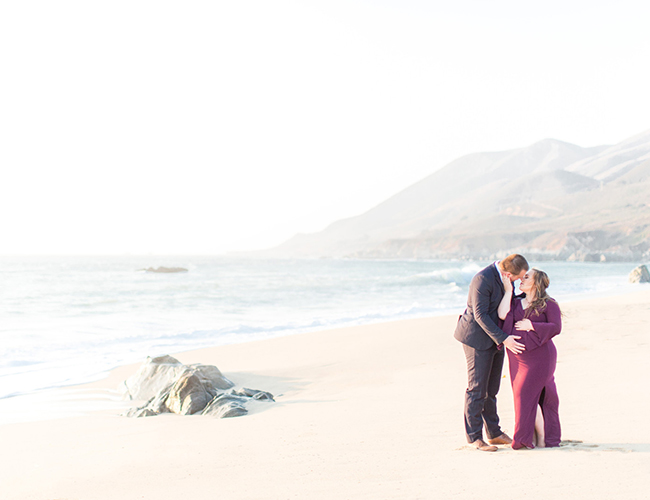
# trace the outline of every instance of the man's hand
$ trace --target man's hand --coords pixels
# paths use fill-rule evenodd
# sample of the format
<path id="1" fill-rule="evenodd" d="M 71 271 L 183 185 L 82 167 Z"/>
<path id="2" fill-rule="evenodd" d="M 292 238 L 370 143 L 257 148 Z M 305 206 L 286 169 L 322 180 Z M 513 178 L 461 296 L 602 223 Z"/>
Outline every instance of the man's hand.
<path id="1" fill-rule="evenodd" d="M 516 339 L 521 339 L 521 336 L 510 335 L 505 339 L 503 343 L 505 347 L 515 354 L 521 354 L 525 349 L 525 345 L 516 341 Z"/>
<path id="2" fill-rule="evenodd" d="M 511 280 L 511 273 L 501 273 L 501 277 L 504 288 L 507 295 L 511 295 L 512 294 L 513 284 Z"/>

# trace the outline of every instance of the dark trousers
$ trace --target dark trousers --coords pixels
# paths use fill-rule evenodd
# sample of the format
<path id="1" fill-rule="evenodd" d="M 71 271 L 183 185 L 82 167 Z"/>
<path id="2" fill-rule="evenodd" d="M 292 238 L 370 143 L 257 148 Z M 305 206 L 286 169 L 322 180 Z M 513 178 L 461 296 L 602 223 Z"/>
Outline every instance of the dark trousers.
<path id="1" fill-rule="evenodd" d="M 504 350 L 498 350 L 496 345 L 488 350 L 478 350 L 464 344 L 463 345 L 467 363 L 468 377 L 468 387 L 466 391 L 464 413 L 466 434 L 469 444 L 483 437 L 482 429 L 485 424 L 488 440 L 497 437 L 502 434 L 499 424 L 499 419 L 497 412 L 496 396 L 499 390 L 504 357 Z"/>

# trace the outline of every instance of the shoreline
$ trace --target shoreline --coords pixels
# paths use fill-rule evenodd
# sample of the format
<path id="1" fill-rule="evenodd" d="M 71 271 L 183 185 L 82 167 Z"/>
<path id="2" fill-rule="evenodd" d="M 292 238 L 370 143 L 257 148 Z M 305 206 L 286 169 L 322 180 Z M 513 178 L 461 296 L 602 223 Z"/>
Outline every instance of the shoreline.
<path id="1" fill-rule="evenodd" d="M 46 274 L 16 262 L 6 287 L 17 292 L 8 302 L 3 320 L 4 329 L 9 335 L 0 377 L 0 400 L 53 387 L 68 387 L 91 382 L 105 377 L 107 372 L 121 365 L 139 362 L 147 356 L 307 332 L 403 319 L 458 314 L 465 308 L 468 281 L 481 266 L 477 263 L 442 262 L 425 264 L 406 261 L 398 263 L 356 263 L 350 262 L 271 265 L 260 261 L 252 265 L 235 262 L 225 267 L 212 261 L 196 260 L 168 264 L 185 264 L 194 271 L 180 275 L 147 277 L 127 270 L 144 266 L 146 262 L 121 258 L 116 262 L 92 260 L 43 265 Z M 589 296 L 625 293 L 631 287 L 626 283 L 630 268 L 626 265 L 593 263 L 548 263 L 540 266 L 556 278 L 551 287 L 555 298 L 581 299 Z M 305 282 L 305 271 L 311 278 Z"/>
<path id="2" fill-rule="evenodd" d="M 556 375 L 560 397 L 564 447 L 520 452 L 504 448 L 491 455 L 467 447 L 462 426 L 462 406 L 467 374 L 460 344 L 452 337 L 456 316 L 431 317 L 322 331 L 171 354 L 184 363 L 213 364 L 237 384 L 274 393 L 276 403 L 260 403 L 247 416 L 218 420 L 210 417 L 167 415 L 136 419 L 121 417 L 112 409 L 81 416 L 0 426 L 5 450 L 0 468 L 4 497 L 10 500 L 53 498 L 111 500 L 115 498 L 161 498 L 187 494 L 238 499 L 334 498 L 390 499 L 475 498 L 477 491 L 498 491 L 505 498 L 513 498 L 525 491 L 529 499 L 564 498 L 575 495 L 596 498 L 645 498 L 649 486 L 650 442 L 641 433 L 650 403 L 637 397 L 647 376 L 648 341 L 647 319 L 650 308 L 650 289 L 631 294 L 566 303 L 564 328 L 556 342 L 559 354 Z M 509 380 L 506 367 L 498 399 L 503 431 L 512 433 L 513 413 Z M 130 364 L 113 370 L 108 378 L 81 387 L 90 390 L 111 390 L 138 367 Z"/>
<path id="3" fill-rule="evenodd" d="M 117 389 L 119 380 L 113 389 L 107 387 L 109 381 L 116 379 L 116 374 L 126 374 L 134 371 L 144 362 L 146 358 L 136 362 L 122 364 L 96 374 L 92 379 L 0 398 L 0 426 L 16 423 L 40 421 L 86 415 L 97 411 L 118 408 L 126 408 Z M 235 342 L 205 346 L 176 351 L 150 353 L 151 358 L 166 354 L 181 358 L 186 353 L 191 353 L 237 345 L 247 345 L 259 342 L 271 341 L 275 339 L 337 331 L 343 329 L 351 329 L 385 324 L 450 317 L 456 318 L 458 312 L 445 311 L 438 314 L 376 320 L 365 323 L 323 327 L 319 326 L 304 330 L 281 334 L 264 338 L 256 338 Z M 575 295 L 566 296 L 561 300 L 561 304 L 571 304 L 587 301 L 613 299 L 621 296 L 650 293 L 650 284 L 626 284 L 615 290 L 610 289 L 600 292 L 590 292 L 586 298 Z M 47 417 L 33 415 L 31 408 L 46 404 L 49 410 L 55 416 Z M 629 286 L 638 287 L 630 292 Z M 120 375 L 125 379 L 129 376 Z"/>
<path id="4" fill-rule="evenodd" d="M 176 353 L 234 345 L 253 343 L 271 339 L 316 333 L 345 328 L 353 328 L 361 326 L 375 325 L 390 322 L 453 316 L 461 313 L 465 306 L 454 309 L 442 309 L 436 313 L 415 313 L 411 315 L 377 318 L 364 322 L 358 323 L 359 319 L 349 322 L 342 322 L 337 324 L 299 327 L 294 330 L 289 330 L 263 337 L 255 337 L 215 344 L 192 347 L 178 351 L 168 350 L 156 352 L 152 352 L 146 355 L 154 357 L 165 354 Z M 118 370 L 124 366 L 137 365 L 145 360 L 125 362 L 103 370 L 87 377 L 86 379 L 64 384 L 6 396 L 0 397 L 0 425 L 4 425 L 7 420 L 2 418 L 2 410 L 12 405 L 8 401 L 19 399 L 31 399 L 38 400 L 58 391 L 73 391 L 78 388 L 99 383 L 110 376 L 111 372 Z M 568 304 L 585 300 L 602 299 L 630 294 L 641 293 L 646 290 L 650 290 L 650 284 L 635 284 L 623 283 L 614 288 L 609 288 L 605 290 L 560 295 L 562 303 Z"/>

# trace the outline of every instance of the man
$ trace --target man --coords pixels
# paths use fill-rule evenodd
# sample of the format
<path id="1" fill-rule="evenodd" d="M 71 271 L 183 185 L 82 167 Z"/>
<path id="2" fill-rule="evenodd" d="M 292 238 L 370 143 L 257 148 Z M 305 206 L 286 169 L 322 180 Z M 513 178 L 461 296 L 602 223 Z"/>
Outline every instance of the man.
<path id="1" fill-rule="evenodd" d="M 529 268 L 526 258 L 518 254 L 513 254 L 500 261 L 490 265 L 476 274 L 470 284 L 466 311 L 459 318 L 454 337 L 462 343 L 466 358 L 468 373 L 468 387 L 466 391 L 464 412 L 465 416 L 465 428 L 468 442 L 480 451 L 497 451 L 496 444 L 511 444 L 511 438 L 501 431 L 497 414 L 496 397 L 499 389 L 504 358 L 504 346 L 517 354 L 523 352 L 525 346 L 517 341 L 521 336 L 506 335 L 498 326 L 498 306 L 505 293 L 503 280 L 508 279 L 512 282 L 521 279 Z M 483 440 L 482 428 L 485 424 L 488 443 Z"/>

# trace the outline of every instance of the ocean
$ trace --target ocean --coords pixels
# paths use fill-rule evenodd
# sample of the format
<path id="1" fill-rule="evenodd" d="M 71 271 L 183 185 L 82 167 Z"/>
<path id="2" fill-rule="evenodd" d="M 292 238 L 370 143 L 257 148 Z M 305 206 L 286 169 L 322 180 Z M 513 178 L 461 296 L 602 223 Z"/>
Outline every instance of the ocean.
<path id="1" fill-rule="evenodd" d="M 96 380 L 117 366 L 141 361 L 150 356 L 339 327 L 410 318 L 461 313 L 465 306 L 467 290 L 472 276 L 488 263 L 456 261 L 333 260 L 259 260 L 229 257 L 176 256 L 30 257 L 0 257 L 0 400 Z M 639 288 L 626 282 L 629 273 L 637 263 L 604 263 L 530 262 L 548 273 L 551 279 L 549 294 L 561 302 L 600 295 L 617 294 Z M 147 273 L 142 269 L 156 266 L 185 267 L 189 272 L 169 274 Z M 453 332 L 430 332 L 434 335 L 449 335 Z"/>

